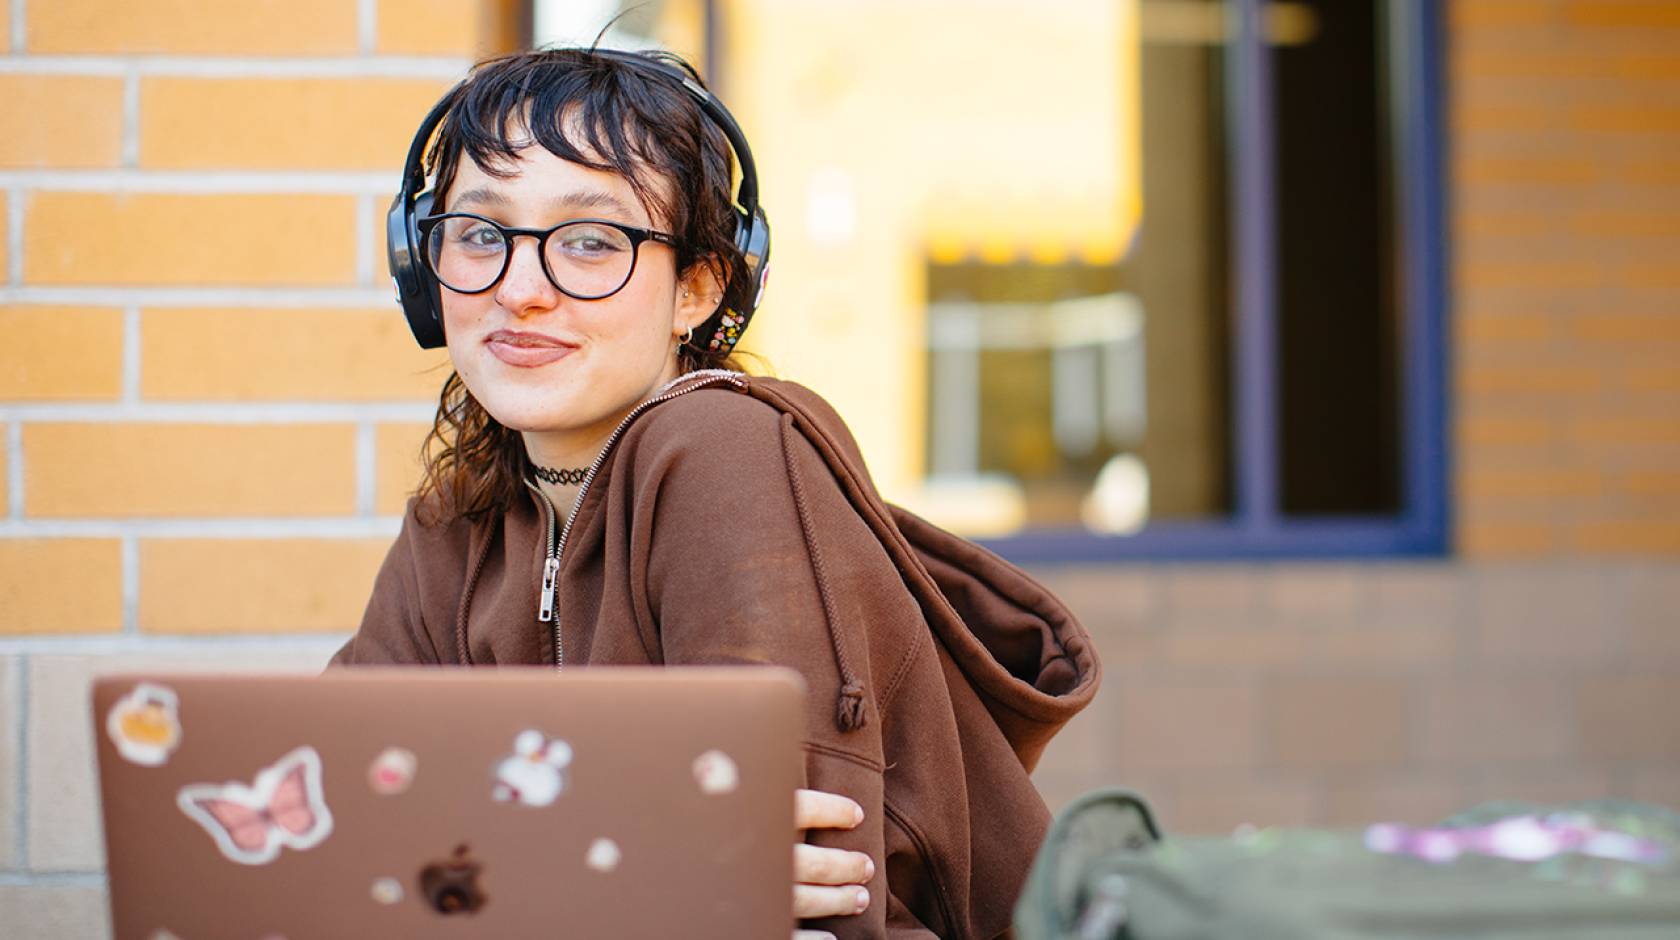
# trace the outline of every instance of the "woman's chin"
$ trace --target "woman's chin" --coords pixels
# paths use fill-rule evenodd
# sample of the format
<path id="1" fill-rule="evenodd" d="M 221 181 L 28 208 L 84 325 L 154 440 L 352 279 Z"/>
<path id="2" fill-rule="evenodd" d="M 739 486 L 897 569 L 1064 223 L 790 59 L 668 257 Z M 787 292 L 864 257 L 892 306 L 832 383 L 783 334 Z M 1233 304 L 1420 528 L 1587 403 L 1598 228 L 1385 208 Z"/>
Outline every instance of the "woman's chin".
<path id="1" fill-rule="evenodd" d="M 489 414 L 506 428 L 523 433 L 559 432 L 577 429 L 581 424 L 577 421 L 578 413 L 575 409 L 548 407 L 518 407 L 499 409 L 487 407 Z"/>
<path id="2" fill-rule="evenodd" d="M 538 430 L 554 423 L 567 413 L 577 411 L 579 404 L 572 395 L 557 395 L 554 389 L 523 389 L 493 382 L 488 389 L 474 388 L 475 382 L 468 380 L 465 384 L 472 396 L 491 418 L 505 427 L 515 430 Z"/>

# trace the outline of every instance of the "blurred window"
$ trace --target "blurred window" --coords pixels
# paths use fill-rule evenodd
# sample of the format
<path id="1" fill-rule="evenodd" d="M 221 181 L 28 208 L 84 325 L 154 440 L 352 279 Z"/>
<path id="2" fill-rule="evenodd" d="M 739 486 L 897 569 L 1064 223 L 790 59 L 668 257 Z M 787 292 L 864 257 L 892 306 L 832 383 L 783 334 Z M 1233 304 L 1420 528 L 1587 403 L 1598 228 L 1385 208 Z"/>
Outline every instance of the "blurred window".
<path id="1" fill-rule="evenodd" d="M 886 496 L 1021 560 L 1177 555 L 1441 553 L 1445 546 L 1438 0 L 849 0 L 674 0 L 538 2 L 536 39 L 587 42 L 624 7 L 605 45 L 665 45 L 696 59 L 753 139 L 776 238 L 776 283 L 747 343 L 779 370 L 816 386 L 848 416 Z"/>

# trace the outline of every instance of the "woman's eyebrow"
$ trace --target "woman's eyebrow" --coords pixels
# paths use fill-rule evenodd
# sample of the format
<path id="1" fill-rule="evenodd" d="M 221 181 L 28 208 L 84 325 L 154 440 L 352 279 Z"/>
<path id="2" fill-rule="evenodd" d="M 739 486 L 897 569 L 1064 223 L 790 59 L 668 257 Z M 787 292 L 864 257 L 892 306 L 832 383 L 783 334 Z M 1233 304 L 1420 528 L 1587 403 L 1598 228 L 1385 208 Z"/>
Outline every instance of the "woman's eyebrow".
<path id="1" fill-rule="evenodd" d="M 472 203 L 502 207 L 509 205 L 509 199 L 499 192 L 486 187 L 477 187 L 460 193 L 454 200 L 454 205 L 457 209 L 463 204 Z"/>
<path id="2" fill-rule="evenodd" d="M 551 206 L 561 209 L 598 209 L 603 208 L 613 210 L 627 217 L 635 217 L 630 208 L 616 196 L 604 190 L 580 190 L 567 193 L 551 200 Z"/>

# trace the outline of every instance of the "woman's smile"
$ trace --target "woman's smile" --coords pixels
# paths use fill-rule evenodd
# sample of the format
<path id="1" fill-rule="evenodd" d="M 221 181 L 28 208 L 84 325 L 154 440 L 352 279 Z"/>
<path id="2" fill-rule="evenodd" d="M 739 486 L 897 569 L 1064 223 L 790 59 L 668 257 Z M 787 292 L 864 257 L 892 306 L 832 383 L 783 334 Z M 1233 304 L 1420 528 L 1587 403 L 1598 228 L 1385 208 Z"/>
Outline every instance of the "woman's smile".
<path id="1" fill-rule="evenodd" d="M 543 333 L 525 331 L 499 330 L 490 334 L 485 340 L 492 354 L 503 362 L 517 367 L 530 368 L 542 366 L 562 359 L 577 349 L 577 345 Z"/>

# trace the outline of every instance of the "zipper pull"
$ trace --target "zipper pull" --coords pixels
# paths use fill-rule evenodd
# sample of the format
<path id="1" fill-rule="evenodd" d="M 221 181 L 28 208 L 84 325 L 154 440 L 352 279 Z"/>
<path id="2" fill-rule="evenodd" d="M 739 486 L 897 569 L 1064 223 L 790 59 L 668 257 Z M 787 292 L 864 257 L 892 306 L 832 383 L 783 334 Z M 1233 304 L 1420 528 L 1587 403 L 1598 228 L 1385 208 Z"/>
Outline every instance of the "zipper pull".
<path id="1" fill-rule="evenodd" d="M 554 599 L 554 590 L 559 564 L 558 559 L 551 556 L 546 559 L 544 566 L 539 601 L 538 619 L 542 622 L 548 622 L 553 619 Z"/>

